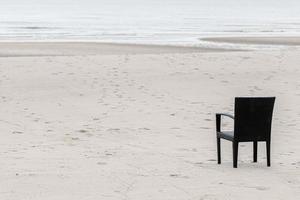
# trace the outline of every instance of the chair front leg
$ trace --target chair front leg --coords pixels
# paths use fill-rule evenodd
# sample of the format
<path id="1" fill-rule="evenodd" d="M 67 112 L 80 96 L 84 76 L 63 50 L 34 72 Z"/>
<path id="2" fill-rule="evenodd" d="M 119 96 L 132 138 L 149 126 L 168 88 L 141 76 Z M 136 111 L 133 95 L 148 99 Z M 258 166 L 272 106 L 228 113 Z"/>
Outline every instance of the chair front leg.
<path id="1" fill-rule="evenodd" d="M 218 164 L 221 164 L 221 141 L 220 141 L 221 139 L 217 136 L 217 150 Z M 216 115 L 216 133 L 218 136 L 218 132 L 220 132 L 221 128 L 221 115 L 217 114 Z"/>

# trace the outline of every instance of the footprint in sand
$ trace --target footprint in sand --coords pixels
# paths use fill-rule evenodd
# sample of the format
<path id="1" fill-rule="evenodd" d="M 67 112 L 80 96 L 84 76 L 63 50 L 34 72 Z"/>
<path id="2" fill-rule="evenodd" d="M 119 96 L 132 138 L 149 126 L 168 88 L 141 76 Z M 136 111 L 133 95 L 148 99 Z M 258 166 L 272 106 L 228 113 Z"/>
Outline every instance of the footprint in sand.
<path id="1" fill-rule="evenodd" d="M 19 131 L 13 131 L 12 134 L 23 134 L 23 132 Z"/>
<path id="2" fill-rule="evenodd" d="M 113 156 L 114 154 L 115 153 L 105 152 L 105 156 Z"/>
<path id="3" fill-rule="evenodd" d="M 83 133 L 87 133 L 89 131 L 82 129 L 77 132 Z"/>
<path id="4" fill-rule="evenodd" d="M 199 166 L 205 164 L 202 162 L 198 162 L 194 163 L 195 165 Z"/>
<path id="5" fill-rule="evenodd" d="M 250 188 L 254 188 L 254 189 L 262 191 L 269 190 L 270 188 L 262 186 L 254 186 L 252 187 L 248 187 Z"/>
<path id="6" fill-rule="evenodd" d="M 94 135 L 90 133 L 88 133 L 84 134 L 88 137 L 92 137 Z"/>
<path id="7" fill-rule="evenodd" d="M 215 200 L 218 198 L 214 195 L 210 194 L 206 194 L 202 196 L 201 195 L 200 200 Z"/>
<path id="8" fill-rule="evenodd" d="M 107 165 L 107 163 L 103 162 L 97 162 L 97 165 Z"/>
<path id="9" fill-rule="evenodd" d="M 200 129 L 204 129 L 207 130 L 211 128 L 207 127 L 200 127 Z"/>
<path id="10" fill-rule="evenodd" d="M 168 176 L 175 178 L 184 178 L 188 179 L 189 177 L 188 176 L 184 176 L 180 174 L 171 174 Z"/>
<path id="11" fill-rule="evenodd" d="M 217 160 L 215 159 L 209 159 L 206 161 L 214 162 Z"/>

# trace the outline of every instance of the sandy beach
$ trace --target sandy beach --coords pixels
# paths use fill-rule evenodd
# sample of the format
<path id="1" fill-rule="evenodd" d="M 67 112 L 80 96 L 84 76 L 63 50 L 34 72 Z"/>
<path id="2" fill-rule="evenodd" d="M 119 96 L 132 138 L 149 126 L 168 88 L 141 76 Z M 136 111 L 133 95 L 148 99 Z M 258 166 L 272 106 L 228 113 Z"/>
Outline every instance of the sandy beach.
<path id="1" fill-rule="evenodd" d="M 232 51 L 189 47 L 104 44 L 97 43 L 47 42 L 24 43 L 0 42 L 0 200 L 7 200 L 124 200 L 180 200 L 245 199 L 298 199 L 300 195 L 300 105 L 300 57 L 299 38 L 270 39 L 266 38 L 248 38 L 245 42 L 266 44 L 275 43 L 288 45 L 283 49 L 268 51 Z M 232 151 L 230 142 L 222 141 L 222 165 L 216 165 L 215 112 L 233 113 L 234 96 L 276 96 L 272 137 L 272 165 L 269 169 L 266 165 L 265 144 L 259 144 L 258 163 L 252 163 L 252 143 L 240 144 L 239 161 L 239 169 L 232 168 Z M 239 38 L 221 40 L 227 42 L 237 42 Z M 229 130 L 231 121 L 226 121 Z"/>
<path id="2" fill-rule="evenodd" d="M 292 36 L 278 37 L 274 36 L 270 37 L 264 37 L 258 36 L 254 37 L 255 36 L 251 37 L 212 37 L 204 38 L 200 39 L 203 41 L 214 42 L 226 43 L 237 44 L 249 44 L 268 45 L 283 45 L 296 46 L 300 46 L 300 37 L 290 37 Z"/>

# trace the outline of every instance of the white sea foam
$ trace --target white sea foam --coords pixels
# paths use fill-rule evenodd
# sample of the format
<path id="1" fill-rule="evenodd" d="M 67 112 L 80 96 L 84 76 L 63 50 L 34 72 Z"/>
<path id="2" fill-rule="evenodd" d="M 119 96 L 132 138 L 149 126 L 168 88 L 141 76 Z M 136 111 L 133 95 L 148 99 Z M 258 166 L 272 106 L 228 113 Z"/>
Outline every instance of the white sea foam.
<path id="1" fill-rule="evenodd" d="M 111 0 L 0 0 L 0 40 L 93 40 L 108 42 L 175 44 L 197 45 L 201 37 L 213 36 L 272 35 L 300 35 L 300 1 L 294 0 L 225 0 Z"/>

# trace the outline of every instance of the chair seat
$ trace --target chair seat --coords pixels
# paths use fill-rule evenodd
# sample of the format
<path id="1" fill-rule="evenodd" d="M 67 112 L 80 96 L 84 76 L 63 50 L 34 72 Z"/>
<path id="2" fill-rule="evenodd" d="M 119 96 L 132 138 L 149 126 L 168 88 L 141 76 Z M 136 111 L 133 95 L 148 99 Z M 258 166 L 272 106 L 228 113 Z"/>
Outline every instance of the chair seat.
<path id="1" fill-rule="evenodd" d="M 232 141 L 234 140 L 234 132 L 232 131 L 223 131 L 221 132 L 217 132 L 217 137 L 220 138 L 221 138 Z"/>

